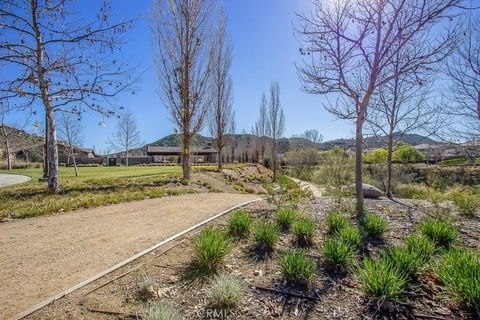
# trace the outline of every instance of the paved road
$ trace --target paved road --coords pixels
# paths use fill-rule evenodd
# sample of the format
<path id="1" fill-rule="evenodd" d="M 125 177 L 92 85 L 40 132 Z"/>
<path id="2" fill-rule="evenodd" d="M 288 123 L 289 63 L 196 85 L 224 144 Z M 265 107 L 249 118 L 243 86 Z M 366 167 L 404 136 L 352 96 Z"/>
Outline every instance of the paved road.
<path id="1" fill-rule="evenodd" d="M 0 224 L 0 319 L 8 319 L 36 304 L 91 277 L 161 241 L 237 204 L 258 198 L 254 195 L 225 193 L 201 193 L 146 200 L 90 209 L 55 215 L 26 219 Z"/>
<path id="2" fill-rule="evenodd" d="M 2 187 L 23 183 L 28 181 L 31 180 L 31 177 L 21 175 L 11 174 L 6 174 L 0 173 L 0 187 Z"/>

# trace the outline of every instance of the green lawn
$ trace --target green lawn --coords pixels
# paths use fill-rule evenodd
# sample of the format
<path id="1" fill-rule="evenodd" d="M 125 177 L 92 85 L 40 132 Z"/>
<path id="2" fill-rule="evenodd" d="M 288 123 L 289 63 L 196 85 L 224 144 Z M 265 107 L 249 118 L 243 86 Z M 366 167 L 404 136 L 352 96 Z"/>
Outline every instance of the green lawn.
<path id="1" fill-rule="evenodd" d="M 73 168 L 60 167 L 60 179 L 61 191 L 58 195 L 49 193 L 46 187 L 46 183 L 38 180 L 42 175 L 42 169 L 15 169 L 11 171 L 0 170 L 1 173 L 23 174 L 33 178 L 29 183 L 0 188 L 0 218 L 22 218 L 47 214 L 57 212 L 71 211 L 76 209 L 94 207 L 110 204 L 185 193 L 194 192 L 192 188 L 187 187 L 181 184 L 181 166 L 133 166 L 131 167 L 79 167 L 79 177 L 75 177 Z M 192 169 L 196 171 L 214 171 L 219 170 L 214 166 L 199 166 Z"/>

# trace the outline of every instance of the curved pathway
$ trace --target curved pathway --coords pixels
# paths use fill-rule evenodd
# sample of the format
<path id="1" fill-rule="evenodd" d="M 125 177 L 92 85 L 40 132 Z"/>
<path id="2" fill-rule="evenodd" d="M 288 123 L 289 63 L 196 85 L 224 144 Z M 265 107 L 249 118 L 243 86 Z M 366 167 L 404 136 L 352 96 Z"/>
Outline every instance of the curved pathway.
<path id="1" fill-rule="evenodd" d="M 120 204 L 60 214 L 21 220 L 0 224 L 0 302 L 0 319 L 8 319 L 36 304 L 103 271 L 116 264 L 173 235 L 201 222 L 214 215 L 240 203 L 259 198 L 253 195 L 226 193 L 200 193 L 161 198 Z"/>
<path id="2" fill-rule="evenodd" d="M 298 178 L 288 177 L 290 178 L 296 182 L 301 184 L 299 185 L 303 188 L 309 189 L 312 192 L 313 196 L 317 198 L 322 197 L 323 192 L 322 188 L 312 183 L 305 181 L 297 179 Z"/>
<path id="3" fill-rule="evenodd" d="M 31 177 L 22 175 L 12 174 L 8 174 L 0 173 L 0 187 L 3 187 L 18 184 L 27 182 L 31 180 Z"/>

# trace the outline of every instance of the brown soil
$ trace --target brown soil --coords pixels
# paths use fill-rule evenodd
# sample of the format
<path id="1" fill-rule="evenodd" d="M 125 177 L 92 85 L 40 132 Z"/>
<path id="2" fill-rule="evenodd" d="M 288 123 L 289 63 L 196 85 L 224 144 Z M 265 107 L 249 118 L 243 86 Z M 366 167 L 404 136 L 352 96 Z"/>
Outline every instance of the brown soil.
<path id="1" fill-rule="evenodd" d="M 228 193 L 199 193 L 133 202 L 61 214 L 15 221 L 0 224 L 0 319 L 7 319 L 35 304 L 90 277 L 179 232 L 239 203 L 255 198 L 257 196 Z"/>
<path id="2" fill-rule="evenodd" d="M 420 278 L 420 287 L 408 294 L 404 304 L 396 305 L 391 314 L 382 313 L 360 290 L 354 276 L 349 273 L 333 274 L 324 270 L 319 256 L 321 244 L 326 235 L 324 220 L 327 212 L 338 207 L 333 198 L 314 199 L 304 210 L 306 214 L 314 218 L 320 226 L 314 246 L 307 250 L 318 262 L 317 276 L 310 287 L 302 290 L 290 287 L 282 279 L 276 259 L 285 249 L 295 246 L 291 234 L 283 234 L 272 257 L 266 258 L 253 250 L 253 241 L 249 239 L 237 242 L 233 250 L 227 257 L 221 271 L 240 277 L 247 283 L 247 294 L 242 304 L 229 319 L 420 319 L 428 316 L 432 319 L 468 319 L 468 313 L 460 308 L 443 293 L 442 288 L 435 280 L 430 270 L 426 270 Z M 140 294 L 142 281 L 148 276 L 156 279 L 155 293 L 159 295 L 155 300 L 177 306 L 184 313 L 184 319 L 207 319 L 208 302 L 205 296 L 212 276 L 199 273 L 193 268 L 190 238 L 199 231 L 195 231 L 181 239 L 142 258 L 32 314 L 29 319 L 114 319 L 118 317 L 90 311 L 93 309 L 142 315 L 152 301 L 146 301 Z M 366 204 L 368 209 L 384 216 L 389 220 L 389 229 L 383 241 L 368 241 L 363 244 L 359 255 L 375 255 L 384 245 L 401 243 L 406 234 L 413 232 L 417 223 L 425 216 L 423 204 L 411 202 L 401 204 L 386 200 L 369 200 Z M 462 231 L 460 242 L 474 249 L 480 248 L 478 233 L 480 229 L 480 220 L 453 215 Z M 246 207 L 257 217 L 272 217 L 273 208 L 264 202 L 257 202 Z M 280 289 L 312 297 L 315 301 L 259 291 L 256 286 Z M 139 268 L 100 288 L 99 286 L 135 267 Z M 218 227 L 224 227 L 228 215 L 210 223 Z M 344 205 L 344 211 L 352 212 L 352 203 Z M 165 253 L 166 248 L 171 248 L 177 246 Z"/>

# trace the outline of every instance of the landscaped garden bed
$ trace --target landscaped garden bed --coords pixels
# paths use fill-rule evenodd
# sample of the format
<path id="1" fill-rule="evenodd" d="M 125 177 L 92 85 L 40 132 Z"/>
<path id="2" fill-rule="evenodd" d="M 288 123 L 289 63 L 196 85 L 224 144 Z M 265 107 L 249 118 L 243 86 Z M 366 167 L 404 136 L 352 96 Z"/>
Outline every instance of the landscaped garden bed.
<path id="1" fill-rule="evenodd" d="M 389 200 L 367 200 L 368 215 L 361 221 L 357 221 L 349 199 L 344 200 L 340 206 L 334 198 L 326 197 L 321 199 L 309 200 L 297 209 L 280 209 L 264 201 L 251 204 L 240 211 L 235 211 L 213 221 L 206 226 L 191 232 L 30 315 L 29 319 L 104 319 L 119 318 L 176 319 L 204 319 L 217 318 L 240 319 L 359 319 L 363 318 L 418 319 L 474 319 L 479 296 L 479 262 L 478 258 L 480 221 L 475 217 L 464 217 L 452 212 L 448 218 L 431 217 L 431 209 L 419 202 L 395 203 Z M 168 314 L 170 318 L 158 316 Z"/>

